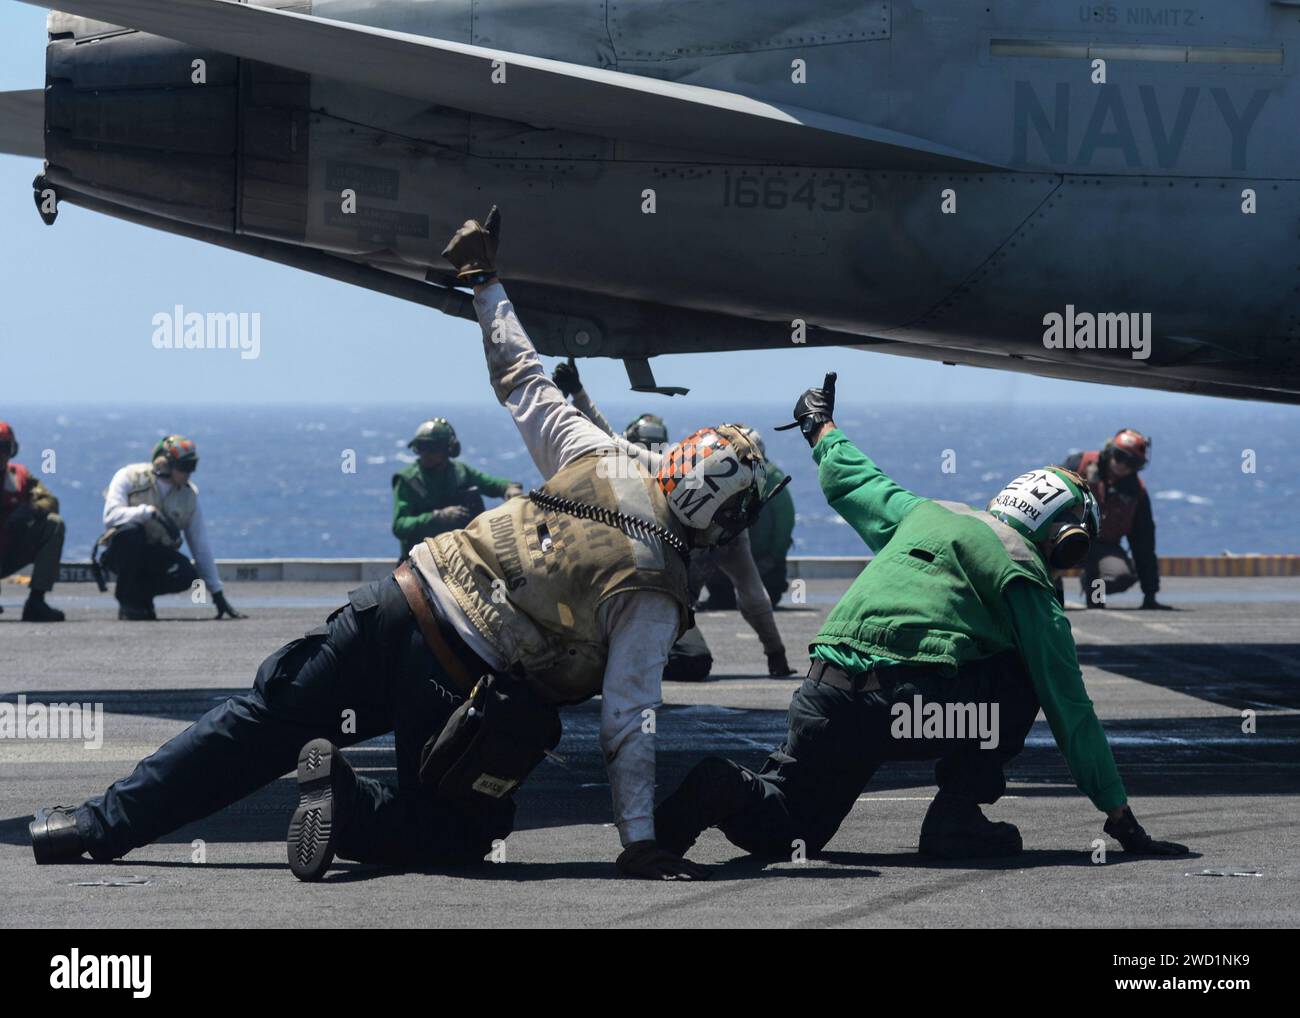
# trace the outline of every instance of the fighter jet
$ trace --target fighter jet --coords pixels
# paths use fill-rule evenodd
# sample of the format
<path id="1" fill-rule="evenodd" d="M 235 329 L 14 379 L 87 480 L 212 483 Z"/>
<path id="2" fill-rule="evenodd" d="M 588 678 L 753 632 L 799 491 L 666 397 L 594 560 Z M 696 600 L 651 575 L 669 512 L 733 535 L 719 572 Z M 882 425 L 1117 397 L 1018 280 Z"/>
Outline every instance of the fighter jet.
<path id="1" fill-rule="evenodd" d="M 1300 402 L 1300 142 L 1295 53 L 1300 52 L 1300 0 L 1259 0 L 1180 7 L 1056 0 L 277 0 L 32 0 L 62 10 L 49 15 L 45 88 L 0 96 L 0 150 L 45 160 L 33 196 L 47 223 L 65 203 L 241 251 L 470 318 L 470 305 L 439 256 L 443 241 L 467 214 L 500 205 L 509 228 L 499 263 L 526 324 L 545 353 L 623 358 L 635 388 L 657 389 L 648 357 L 689 351 L 839 345 L 1062 378 L 1291 403 Z"/>

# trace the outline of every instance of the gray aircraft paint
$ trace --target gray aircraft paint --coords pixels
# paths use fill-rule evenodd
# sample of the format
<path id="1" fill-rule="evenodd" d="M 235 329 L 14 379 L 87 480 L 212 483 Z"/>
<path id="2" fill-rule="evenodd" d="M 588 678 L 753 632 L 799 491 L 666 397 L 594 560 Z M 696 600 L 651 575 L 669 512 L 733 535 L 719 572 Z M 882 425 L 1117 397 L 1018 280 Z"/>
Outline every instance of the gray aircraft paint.
<path id="1" fill-rule="evenodd" d="M 1125 384 L 1300 402 L 1300 322 L 1294 224 L 1300 216 L 1294 53 L 1300 29 L 1300 10 L 1261 2 L 1170 7 L 1035 0 L 822 0 L 617 0 L 317 0 L 288 8 L 328 19 L 709 88 L 824 113 L 916 137 L 988 163 L 988 170 L 884 171 L 850 162 L 820 165 L 672 148 L 631 138 L 544 128 L 358 86 L 349 80 L 234 63 L 229 88 L 243 88 L 230 209 L 188 213 L 180 200 L 152 205 L 55 164 L 47 172 L 72 197 L 159 227 L 190 214 L 188 236 L 215 229 L 256 253 L 291 259 L 294 248 L 325 253 L 383 274 L 356 280 L 449 281 L 438 252 L 459 221 L 494 200 L 506 214 L 501 269 L 545 352 L 634 357 L 674 351 L 787 345 L 793 318 L 810 323 L 809 344 L 846 343 L 914 356 Z M 1154 338 L 1150 360 L 1135 361 L 1124 351 L 1053 351 L 1042 347 L 1042 315 L 1068 305 L 1152 315 Z M 83 114 L 97 74 L 128 73 L 133 36 L 99 42 L 96 63 L 64 51 L 52 67 L 81 63 Z M 1089 59 L 1006 55 L 994 40 L 1025 40 L 1033 53 L 1125 45 L 1134 59 L 1107 59 L 1107 85 L 1094 85 Z M 356 216 L 339 211 L 345 185 L 360 197 Z M 1258 193 L 1259 214 L 1241 214 L 1241 191 Z M 958 215 L 940 214 L 940 193 L 956 191 Z M 641 213 L 643 189 L 656 190 L 657 214 Z M 790 81 L 794 58 L 806 61 L 807 84 Z M 1200 59 L 1227 47 L 1239 55 L 1221 64 Z M 1171 60 L 1174 46 L 1201 57 Z M 704 243 L 708 261 L 687 256 Z"/>

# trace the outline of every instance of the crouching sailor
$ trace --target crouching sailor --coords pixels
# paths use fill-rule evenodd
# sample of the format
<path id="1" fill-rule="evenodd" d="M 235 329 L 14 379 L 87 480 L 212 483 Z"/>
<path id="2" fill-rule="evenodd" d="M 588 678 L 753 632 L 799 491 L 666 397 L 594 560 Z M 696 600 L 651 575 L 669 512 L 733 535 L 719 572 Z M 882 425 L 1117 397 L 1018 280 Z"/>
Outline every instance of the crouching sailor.
<path id="1" fill-rule="evenodd" d="M 963 504 L 922 499 L 890 479 L 833 423 L 834 373 L 818 389 L 807 390 L 795 406 L 795 422 L 812 447 L 822 488 L 830 504 L 876 553 L 812 640 L 812 667 L 789 707 L 787 736 L 757 773 L 716 756 L 701 761 L 655 813 L 660 840 L 668 850 L 684 853 L 705 828 L 718 826 L 730 841 L 752 854 L 788 857 L 796 841 L 815 854 L 829 842 L 882 761 L 934 759 L 937 790 L 920 830 L 919 849 L 925 856 L 956 858 L 1015 855 L 1023 846 L 1016 826 L 986 819 L 979 805 L 996 802 L 1006 790 L 1005 765 L 1020 752 L 1040 706 L 1078 787 L 1106 817 L 1103 829 L 1132 854 L 1185 855 L 1184 845 L 1152 840 L 1134 817 L 1107 739 L 1085 690 L 1069 623 L 1054 595 L 1051 573 L 1082 562 L 1098 532 L 1097 504 L 1083 479 L 1059 466 L 1029 471 L 1012 481 L 981 513 Z"/>
<path id="2" fill-rule="evenodd" d="M 115 858 L 244 797 L 297 765 L 300 801 L 288 828 L 290 869 L 303 880 L 319 880 L 335 857 L 394 866 L 425 866 L 481 860 L 513 827 L 515 790 L 559 739 L 559 708 L 602 694 L 600 745 L 608 770 L 622 850 L 616 864 L 625 875 L 651 879 L 691 879 L 704 871 L 659 846 L 654 830 L 654 729 L 646 717 L 660 705 L 660 674 L 672 643 L 689 625 L 686 558 L 690 550 L 735 536 L 757 516 L 764 479 L 760 459 L 741 433 L 724 425 L 689 436 L 654 474 L 633 461 L 627 470 L 600 468 L 617 450 L 606 434 L 576 411 L 550 381 L 494 272 L 499 216 L 465 223 L 444 252 L 475 296 L 493 390 L 514 419 L 546 484 L 541 491 L 495 506 L 465 528 L 422 540 L 393 575 L 357 590 L 320 628 L 283 647 L 262 664 L 252 692 L 230 699 L 138 765 L 133 774 L 81 806 L 41 810 L 31 826 L 34 851 L 40 862 Z M 396 734 L 397 784 L 393 786 L 356 774 L 338 748 L 391 731 Z"/>

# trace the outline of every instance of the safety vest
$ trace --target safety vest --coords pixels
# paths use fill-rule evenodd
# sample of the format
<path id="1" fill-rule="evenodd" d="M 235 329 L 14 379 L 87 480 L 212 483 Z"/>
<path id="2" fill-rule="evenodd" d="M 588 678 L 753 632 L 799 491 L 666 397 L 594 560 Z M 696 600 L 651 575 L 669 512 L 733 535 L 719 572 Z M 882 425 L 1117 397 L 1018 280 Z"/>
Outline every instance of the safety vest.
<path id="1" fill-rule="evenodd" d="M 1140 477 L 1133 475 L 1137 483 L 1135 492 L 1125 492 L 1106 482 L 1100 460 L 1100 451 L 1095 450 L 1083 453 L 1080 460 L 1078 473 L 1087 480 L 1101 511 L 1101 526 L 1097 541 L 1116 545 L 1129 534 L 1139 504 L 1144 496 L 1145 487 Z"/>
<path id="2" fill-rule="evenodd" d="M 4 520 L 18 505 L 26 501 L 27 495 L 27 489 L 30 483 L 31 475 L 28 469 L 21 464 L 10 462 L 3 478 L 3 486 L 0 490 L 0 521 Z"/>
<path id="3" fill-rule="evenodd" d="M 129 506 L 153 505 L 158 512 L 164 512 L 182 533 L 188 529 L 197 508 L 197 487 L 189 480 L 183 487 L 171 482 L 169 492 L 163 496 L 151 463 L 142 463 L 129 466 L 129 491 L 127 501 Z M 180 548 L 182 541 L 180 537 L 172 538 L 165 527 L 157 520 L 150 517 L 143 524 L 147 541 L 152 544 L 160 544 L 174 550 Z M 100 538 L 100 544 L 106 544 L 120 528 L 112 528 Z"/>
<path id="4" fill-rule="evenodd" d="M 514 670 L 522 671 L 549 700 L 558 703 L 579 703 L 601 691 L 608 647 L 598 628 L 597 613 L 603 602 L 631 590 L 667 593 L 678 605 L 678 637 L 690 626 L 686 560 L 657 537 L 633 537 L 608 524 L 545 508 L 527 498 L 513 498 L 479 516 L 464 529 L 441 534 L 416 545 L 410 558 L 430 582 L 441 579 L 475 628 Z M 555 474 L 544 488 L 550 495 L 656 522 L 679 536 L 683 535 L 654 479 L 637 460 L 608 451 L 598 451 L 582 456 Z"/>
<path id="5" fill-rule="evenodd" d="M 27 499 L 27 491 L 31 476 L 27 468 L 21 464 L 10 463 L 4 472 L 0 489 L 0 555 L 4 552 L 9 538 L 8 531 L 3 526 L 10 513 Z"/>

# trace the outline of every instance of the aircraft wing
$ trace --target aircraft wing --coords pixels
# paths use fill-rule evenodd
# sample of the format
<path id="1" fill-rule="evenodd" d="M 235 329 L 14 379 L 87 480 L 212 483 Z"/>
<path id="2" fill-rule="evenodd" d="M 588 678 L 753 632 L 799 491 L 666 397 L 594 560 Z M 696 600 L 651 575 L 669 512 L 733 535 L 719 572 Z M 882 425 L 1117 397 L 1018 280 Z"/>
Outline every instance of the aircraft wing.
<path id="1" fill-rule="evenodd" d="M 774 162 L 889 169 L 984 170 L 996 168 L 985 160 L 913 136 L 814 111 L 765 102 L 734 93 L 320 18 L 225 0 L 23 0 L 28 3 L 142 31 L 238 56 L 475 113 L 549 128 Z M 506 83 L 492 83 L 493 61 L 505 61 Z"/>
<path id="2" fill-rule="evenodd" d="M 44 92 L 40 89 L 22 91 L 0 92 L 0 153 L 41 158 L 44 154 Z"/>

